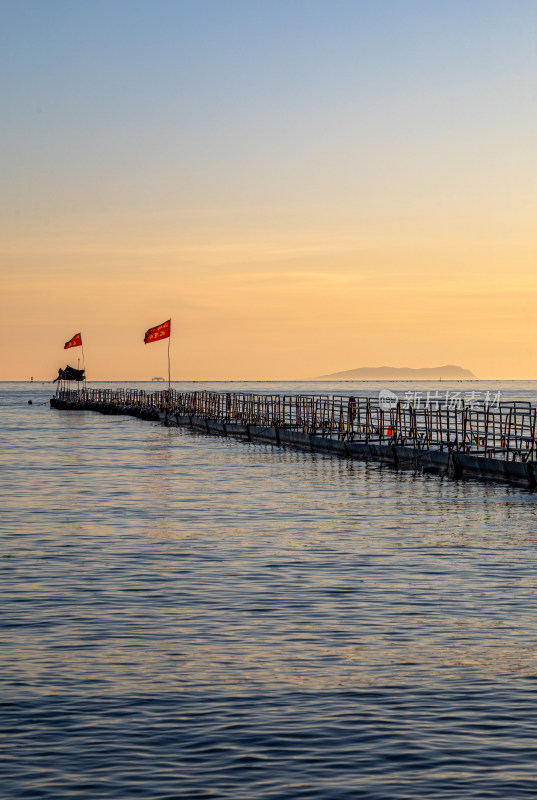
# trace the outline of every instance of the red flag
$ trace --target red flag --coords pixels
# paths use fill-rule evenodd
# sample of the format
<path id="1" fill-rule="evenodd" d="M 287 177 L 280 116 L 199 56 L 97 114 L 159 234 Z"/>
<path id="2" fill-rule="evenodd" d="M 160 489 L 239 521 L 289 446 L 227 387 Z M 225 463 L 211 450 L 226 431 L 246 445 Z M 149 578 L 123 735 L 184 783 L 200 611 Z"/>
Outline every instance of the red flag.
<path id="1" fill-rule="evenodd" d="M 65 343 L 64 348 L 65 349 L 69 349 L 67 348 L 82 346 L 82 344 L 81 333 L 76 333 L 72 338 L 72 339 Z"/>
<path id="2" fill-rule="evenodd" d="M 145 332 L 144 343 L 150 343 L 164 339 L 170 337 L 171 324 L 171 320 L 169 320 L 159 325 L 149 329 Z"/>

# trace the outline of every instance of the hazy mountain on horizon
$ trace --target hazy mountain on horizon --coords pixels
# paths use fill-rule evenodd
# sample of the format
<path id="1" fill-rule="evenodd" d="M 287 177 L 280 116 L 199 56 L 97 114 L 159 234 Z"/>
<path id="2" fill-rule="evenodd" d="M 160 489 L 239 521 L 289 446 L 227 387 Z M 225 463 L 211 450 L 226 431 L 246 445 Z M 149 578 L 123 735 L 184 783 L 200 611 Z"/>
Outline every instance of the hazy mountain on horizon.
<path id="1" fill-rule="evenodd" d="M 362 367 L 321 376 L 317 379 L 348 379 L 371 380 L 394 380 L 427 379 L 431 380 L 446 379 L 450 380 L 471 379 L 477 379 L 473 372 L 456 365 L 446 365 L 437 367 L 414 368 L 385 366 L 377 367 Z"/>

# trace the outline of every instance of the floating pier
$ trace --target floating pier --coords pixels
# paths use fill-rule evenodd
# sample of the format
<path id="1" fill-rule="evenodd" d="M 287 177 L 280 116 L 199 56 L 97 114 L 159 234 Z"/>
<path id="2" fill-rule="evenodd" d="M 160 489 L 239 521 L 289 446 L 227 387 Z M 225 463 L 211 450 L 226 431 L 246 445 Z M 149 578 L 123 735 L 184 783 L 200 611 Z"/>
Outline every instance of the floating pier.
<path id="1" fill-rule="evenodd" d="M 96 411 L 107 414 L 126 414 L 160 422 L 165 425 L 186 427 L 203 434 L 224 436 L 342 457 L 383 462 L 399 468 L 418 469 L 425 472 L 509 483 L 533 489 L 537 488 L 536 438 L 537 408 L 526 402 L 488 404 L 484 402 L 467 404 L 462 399 L 452 405 L 438 401 L 415 405 L 400 401 L 388 408 L 382 408 L 379 399 L 321 395 L 271 395 L 205 391 L 181 392 L 170 390 L 148 393 L 142 390 L 124 389 L 113 390 L 60 388 L 50 402 L 53 408 Z"/>

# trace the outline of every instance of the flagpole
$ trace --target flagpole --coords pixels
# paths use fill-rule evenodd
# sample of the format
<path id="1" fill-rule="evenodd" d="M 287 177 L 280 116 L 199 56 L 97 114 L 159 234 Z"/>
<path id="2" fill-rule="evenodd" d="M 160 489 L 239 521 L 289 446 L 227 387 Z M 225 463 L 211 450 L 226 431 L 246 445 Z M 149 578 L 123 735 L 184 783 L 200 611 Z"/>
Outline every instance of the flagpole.
<path id="1" fill-rule="evenodd" d="M 170 392 L 171 384 L 170 358 L 170 353 L 171 331 L 171 317 L 170 320 L 170 334 L 168 338 L 168 389 L 168 393 Z"/>
<path id="2" fill-rule="evenodd" d="M 84 350 L 82 342 L 82 337 L 81 339 L 81 346 L 83 363 L 84 377 L 84 387 L 86 387 L 86 383 L 85 366 L 85 361 Z"/>

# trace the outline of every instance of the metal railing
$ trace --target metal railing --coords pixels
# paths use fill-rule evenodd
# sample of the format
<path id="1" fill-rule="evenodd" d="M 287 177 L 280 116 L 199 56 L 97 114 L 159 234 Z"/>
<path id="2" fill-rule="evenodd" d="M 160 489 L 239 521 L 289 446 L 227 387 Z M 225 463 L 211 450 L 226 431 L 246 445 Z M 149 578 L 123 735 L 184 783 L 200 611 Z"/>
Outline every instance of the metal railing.
<path id="1" fill-rule="evenodd" d="M 440 403 L 422 406 L 400 401 L 389 409 L 382 408 L 377 399 L 321 395 L 271 395 L 206 391 L 180 392 L 173 389 L 150 393 L 136 389 L 58 389 L 57 398 L 76 408 L 95 408 L 116 407 L 124 410 L 131 409 L 150 410 L 237 424 L 271 426 L 347 441 L 405 446 L 420 449 L 438 449 L 517 461 L 534 460 L 536 453 L 537 408 L 528 402 L 466 405 L 461 399 L 455 408 Z"/>

